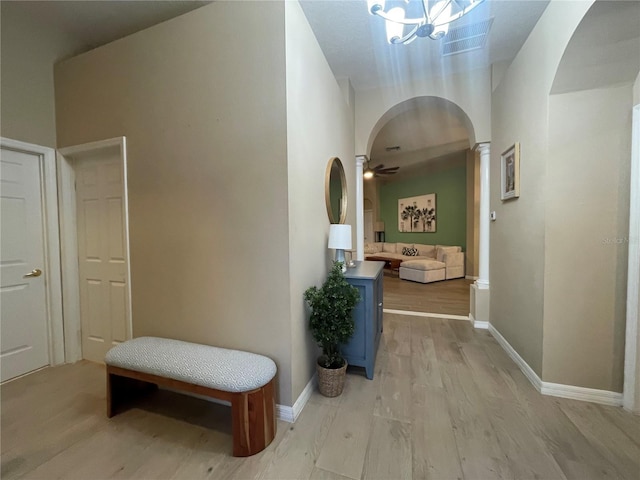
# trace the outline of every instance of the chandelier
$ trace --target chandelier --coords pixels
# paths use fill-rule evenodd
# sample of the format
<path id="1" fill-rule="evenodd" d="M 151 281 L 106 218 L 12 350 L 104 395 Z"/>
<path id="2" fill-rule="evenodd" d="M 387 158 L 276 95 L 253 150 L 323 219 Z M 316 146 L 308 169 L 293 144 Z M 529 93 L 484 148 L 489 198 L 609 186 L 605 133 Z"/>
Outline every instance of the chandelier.
<path id="1" fill-rule="evenodd" d="M 422 12 L 420 18 L 405 18 L 405 8 L 399 6 L 391 8 L 385 13 L 385 0 L 368 0 L 368 9 L 371 14 L 379 16 L 386 20 L 387 41 L 391 44 L 407 44 L 419 37 L 428 37 L 435 40 L 442 38 L 447 34 L 450 23 L 462 17 L 482 2 L 484 0 L 418 0 L 421 5 Z M 404 0 L 404 3 L 409 4 L 409 0 Z M 405 35 L 405 29 L 409 30 Z"/>

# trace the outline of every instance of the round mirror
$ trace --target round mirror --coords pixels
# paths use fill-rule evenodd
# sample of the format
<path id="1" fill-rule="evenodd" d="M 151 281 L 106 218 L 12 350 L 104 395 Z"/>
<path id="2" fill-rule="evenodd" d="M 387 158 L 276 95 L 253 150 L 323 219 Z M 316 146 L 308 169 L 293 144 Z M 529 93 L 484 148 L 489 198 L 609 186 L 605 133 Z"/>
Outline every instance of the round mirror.
<path id="1" fill-rule="evenodd" d="M 342 224 L 346 221 L 347 198 L 346 178 L 343 166 L 339 158 L 335 157 L 329 160 L 326 172 L 325 181 L 325 197 L 327 210 L 330 223 L 335 224 Z"/>

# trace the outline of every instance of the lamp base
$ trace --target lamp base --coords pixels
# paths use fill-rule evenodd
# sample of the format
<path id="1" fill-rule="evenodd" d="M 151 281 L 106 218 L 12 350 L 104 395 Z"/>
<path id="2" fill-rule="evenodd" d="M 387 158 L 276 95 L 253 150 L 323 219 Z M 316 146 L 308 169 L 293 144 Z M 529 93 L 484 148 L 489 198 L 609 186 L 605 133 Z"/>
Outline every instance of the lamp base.
<path id="1" fill-rule="evenodd" d="M 336 249 L 336 257 L 335 261 L 340 262 L 342 262 L 342 272 L 345 273 L 347 269 L 346 265 L 345 252 L 343 249 Z"/>

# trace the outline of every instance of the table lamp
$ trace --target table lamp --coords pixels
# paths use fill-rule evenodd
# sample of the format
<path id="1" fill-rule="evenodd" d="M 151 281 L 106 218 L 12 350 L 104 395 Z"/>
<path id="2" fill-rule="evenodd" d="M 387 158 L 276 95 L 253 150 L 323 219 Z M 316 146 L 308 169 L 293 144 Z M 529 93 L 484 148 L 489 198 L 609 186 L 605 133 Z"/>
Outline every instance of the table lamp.
<path id="1" fill-rule="evenodd" d="M 337 261 L 342 262 L 342 273 L 346 272 L 346 267 L 345 250 L 348 250 L 352 248 L 351 237 L 351 225 L 341 224 L 331 224 L 330 227 L 328 248 L 336 250 L 335 259 Z"/>

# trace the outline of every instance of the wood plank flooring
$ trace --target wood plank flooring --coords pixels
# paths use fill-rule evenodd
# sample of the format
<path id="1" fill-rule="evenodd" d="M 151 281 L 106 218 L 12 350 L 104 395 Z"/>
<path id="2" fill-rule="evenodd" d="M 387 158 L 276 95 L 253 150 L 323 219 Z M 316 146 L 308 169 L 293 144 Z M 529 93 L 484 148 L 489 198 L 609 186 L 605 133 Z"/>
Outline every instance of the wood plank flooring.
<path id="1" fill-rule="evenodd" d="M 470 297 L 469 287 L 473 282 L 472 280 L 460 279 L 449 280 L 424 284 L 400 279 L 396 273 L 391 273 L 385 270 L 384 277 L 384 308 L 388 309 L 418 312 L 468 316 Z"/>
<path id="2" fill-rule="evenodd" d="M 328 399 L 315 392 L 294 425 L 279 421 L 276 438 L 266 450 L 250 458 L 232 458 L 230 408 L 166 391 L 158 391 L 112 419 L 106 419 L 104 366 L 85 362 L 43 370 L 1 386 L 1 478 L 84 479 L 128 478 L 145 479 L 312 479 L 316 480 L 401 479 L 640 479 L 640 418 L 617 408 L 539 395 L 486 330 L 475 330 L 465 321 L 385 314 L 384 331 L 372 381 L 365 378 L 362 369 L 350 369 L 342 396 Z"/>

